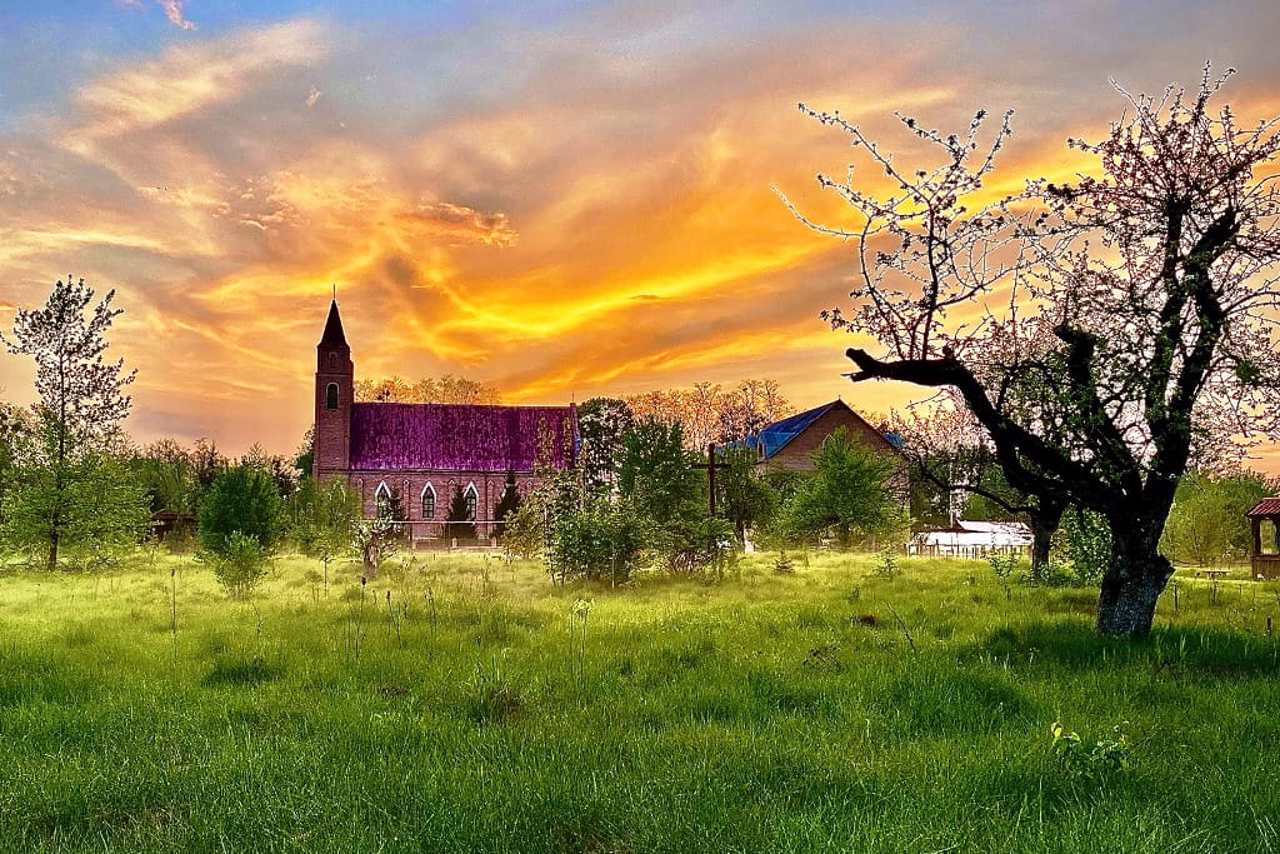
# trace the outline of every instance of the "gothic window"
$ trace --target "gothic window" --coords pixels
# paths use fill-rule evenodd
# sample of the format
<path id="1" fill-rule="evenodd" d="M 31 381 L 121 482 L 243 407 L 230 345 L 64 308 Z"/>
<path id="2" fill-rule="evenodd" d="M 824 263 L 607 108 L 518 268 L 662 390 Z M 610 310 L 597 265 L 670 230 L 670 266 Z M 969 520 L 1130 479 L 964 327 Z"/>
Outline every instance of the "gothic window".
<path id="1" fill-rule="evenodd" d="M 381 481 L 375 492 L 375 505 L 378 518 L 389 518 L 392 512 L 392 495 L 390 490 L 385 481 Z"/>
<path id="2" fill-rule="evenodd" d="M 433 519 L 436 512 L 436 494 L 434 488 L 429 481 L 424 487 L 421 493 L 421 517 L 424 519 Z"/>
<path id="3" fill-rule="evenodd" d="M 326 388 L 326 410 L 337 410 L 339 403 L 339 388 L 337 383 L 329 383 Z"/>
<path id="4" fill-rule="evenodd" d="M 338 366 L 338 354 L 335 352 L 331 352 L 328 357 L 329 367 L 332 369 L 336 369 Z"/>
<path id="5" fill-rule="evenodd" d="M 466 518 L 471 521 L 475 521 L 478 501 L 478 492 L 474 483 L 470 483 L 464 493 L 464 497 L 466 506 Z"/>

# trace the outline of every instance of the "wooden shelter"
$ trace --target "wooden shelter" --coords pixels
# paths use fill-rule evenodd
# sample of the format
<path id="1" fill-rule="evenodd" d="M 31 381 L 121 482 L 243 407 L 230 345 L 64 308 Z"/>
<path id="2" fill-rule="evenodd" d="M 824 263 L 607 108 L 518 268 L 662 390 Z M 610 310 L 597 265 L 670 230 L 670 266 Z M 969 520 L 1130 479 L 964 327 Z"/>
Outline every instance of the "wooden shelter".
<path id="1" fill-rule="evenodd" d="M 1280 497 L 1270 497 L 1263 499 L 1246 513 L 1251 525 L 1251 575 L 1256 579 L 1280 579 Z M 1271 547 L 1269 551 L 1263 546 L 1262 523 L 1268 520 L 1272 526 Z"/>

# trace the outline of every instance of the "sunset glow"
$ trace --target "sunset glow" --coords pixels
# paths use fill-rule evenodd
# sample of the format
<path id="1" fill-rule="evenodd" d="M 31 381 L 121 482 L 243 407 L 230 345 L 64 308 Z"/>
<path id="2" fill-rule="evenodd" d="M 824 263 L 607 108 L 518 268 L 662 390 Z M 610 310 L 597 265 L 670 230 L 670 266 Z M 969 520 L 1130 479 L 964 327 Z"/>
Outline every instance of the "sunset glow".
<path id="1" fill-rule="evenodd" d="M 112 343 L 139 374 L 129 429 L 136 438 L 211 436 L 233 453 L 257 441 L 275 452 L 292 450 L 311 421 L 315 345 L 335 285 L 359 376 L 460 374 L 495 384 L 510 403 L 549 403 L 751 376 L 776 378 L 795 405 L 811 405 L 841 396 L 863 411 L 882 411 L 912 398 L 913 389 L 843 380 L 849 337 L 829 331 L 817 314 L 843 301 L 857 262 L 846 246 L 808 231 L 782 206 L 775 187 L 816 215 L 837 221 L 845 214 L 812 180 L 819 169 L 842 173 L 847 154 L 840 135 L 800 116 L 796 102 L 835 109 L 909 156 L 912 147 L 893 127 L 895 109 L 959 130 L 976 108 L 1016 109 L 1015 134 L 992 192 L 1040 175 L 1060 178 L 1088 165 L 1063 145 L 1067 135 L 1094 135 L 1124 109 L 1107 77 L 1144 91 L 1196 80 L 1205 59 L 1241 69 L 1228 98 L 1249 121 L 1276 110 L 1280 60 L 1272 44 L 1278 18 L 1269 3 L 1173 4 L 1160 16 L 1101 1 L 1084 16 L 974 3 L 968 10 L 914 3 L 816 4 L 802 14 L 784 6 L 609 4 L 432 5 L 380 2 L 305 4 L 87 0 L 0 9 L 0 326 L 8 327 L 14 307 L 38 304 L 59 276 L 81 276 L 125 309 Z M 29 364 L 0 355 L 0 387 L 9 399 L 30 400 Z M 1257 466 L 1280 473 L 1280 449 L 1261 449 Z"/>

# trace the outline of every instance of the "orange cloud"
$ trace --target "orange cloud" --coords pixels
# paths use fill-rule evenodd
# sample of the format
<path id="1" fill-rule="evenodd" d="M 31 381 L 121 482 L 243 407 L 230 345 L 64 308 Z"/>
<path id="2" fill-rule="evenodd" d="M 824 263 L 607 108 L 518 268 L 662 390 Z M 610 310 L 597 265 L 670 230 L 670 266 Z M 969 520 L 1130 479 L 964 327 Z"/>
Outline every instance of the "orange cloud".
<path id="1" fill-rule="evenodd" d="M 849 20 L 817 32 L 779 26 L 757 41 L 707 36 L 704 42 L 652 47 L 685 13 L 637 10 L 623 21 L 592 21 L 554 39 L 486 30 L 466 39 L 444 36 L 407 50 L 402 33 L 373 33 L 302 19 L 205 38 L 213 23 L 151 56 L 117 63 L 68 91 L 66 108 L 0 140 L 0 263 L 4 301 L 32 304 L 66 268 L 120 294 L 119 348 L 140 373 L 133 430 L 141 437 L 212 434 L 232 450 L 253 443 L 291 449 L 310 419 L 312 358 L 328 294 L 336 283 L 360 375 L 462 373 L 497 384 L 513 401 L 543 402 L 754 375 L 777 377 L 799 405 L 840 395 L 871 411 L 903 403 L 912 390 L 890 385 L 851 386 L 841 377 L 848 340 L 827 330 L 816 314 L 844 300 L 856 264 L 847 246 L 804 230 L 775 198 L 775 184 L 820 220 L 847 222 L 848 210 L 814 185 L 814 172 L 843 173 L 849 153 L 839 135 L 800 116 L 796 101 L 837 108 L 909 157 L 916 154 L 890 114 L 905 109 L 941 126 L 963 126 L 976 107 L 1020 106 L 1017 133 L 989 192 L 1018 188 L 1024 175 L 1067 176 L 1085 165 L 1061 144 L 1068 131 L 1098 133 L 1119 109 L 1098 73 L 1095 97 L 1062 110 L 1034 56 L 1013 75 L 1005 61 L 958 71 L 950 55 L 976 44 L 962 28 L 940 29 L 923 41 L 918 25 Z M 0 360 L 0 386 L 24 388 L 23 366 Z"/>

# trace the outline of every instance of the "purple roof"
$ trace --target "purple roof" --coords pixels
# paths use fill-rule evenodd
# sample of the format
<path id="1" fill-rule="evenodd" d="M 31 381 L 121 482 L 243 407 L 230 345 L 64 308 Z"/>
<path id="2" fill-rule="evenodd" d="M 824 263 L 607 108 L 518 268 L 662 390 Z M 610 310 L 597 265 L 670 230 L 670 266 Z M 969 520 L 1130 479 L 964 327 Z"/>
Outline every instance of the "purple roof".
<path id="1" fill-rule="evenodd" d="M 534 470 L 541 435 L 551 439 L 550 463 L 559 469 L 571 465 L 576 454 L 578 439 L 575 407 L 553 407 L 435 404 L 357 403 L 352 406 L 350 467 L 354 470 L 455 470 L 497 472 Z"/>

